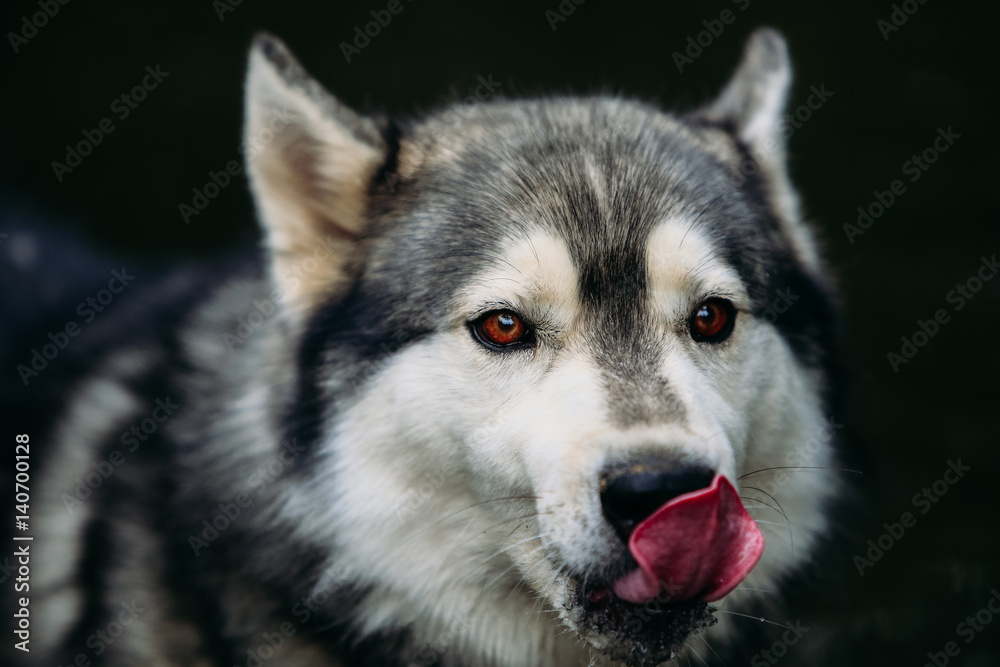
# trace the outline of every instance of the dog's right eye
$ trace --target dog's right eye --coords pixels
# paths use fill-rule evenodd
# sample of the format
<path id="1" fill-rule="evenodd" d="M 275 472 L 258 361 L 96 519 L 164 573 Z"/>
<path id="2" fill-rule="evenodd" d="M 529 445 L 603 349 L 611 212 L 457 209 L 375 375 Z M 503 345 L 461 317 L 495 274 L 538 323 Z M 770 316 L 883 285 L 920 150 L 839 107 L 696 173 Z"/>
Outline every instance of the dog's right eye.
<path id="1" fill-rule="evenodd" d="M 472 329 L 478 341 L 492 349 L 501 348 L 508 348 L 525 344 L 530 342 L 532 335 L 532 330 L 517 313 L 509 310 L 499 310 L 486 313 L 472 324 Z"/>
<path id="2" fill-rule="evenodd" d="M 732 303 L 724 299 L 712 298 L 700 304 L 691 317 L 689 324 L 692 337 L 697 342 L 719 343 L 725 340 L 733 330 L 736 313 Z"/>

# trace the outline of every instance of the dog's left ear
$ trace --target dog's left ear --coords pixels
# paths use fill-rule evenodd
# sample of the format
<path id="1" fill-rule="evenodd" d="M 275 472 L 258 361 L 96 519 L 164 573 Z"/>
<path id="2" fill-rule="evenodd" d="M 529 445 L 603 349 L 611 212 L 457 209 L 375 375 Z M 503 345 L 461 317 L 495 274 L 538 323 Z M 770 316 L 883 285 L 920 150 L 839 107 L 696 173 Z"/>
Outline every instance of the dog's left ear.
<path id="1" fill-rule="evenodd" d="M 802 260 L 813 269 L 818 266 L 818 258 L 811 232 L 802 222 L 799 204 L 788 173 L 786 147 L 786 125 L 783 121 L 792 75 L 787 44 L 781 34 L 771 28 L 760 28 L 750 35 L 740 62 L 728 83 L 713 103 L 695 113 L 695 117 L 720 125 L 729 131 L 749 152 L 749 159 L 742 158 L 737 168 L 741 182 L 749 175 L 758 176 L 766 191 L 766 195 L 782 223 L 788 237 Z"/>
<path id="2" fill-rule="evenodd" d="M 301 321 L 319 302 L 327 302 L 344 295 L 357 269 L 360 241 L 367 229 L 369 191 L 386 159 L 387 145 L 376 123 L 343 105 L 307 74 L 281 42 L 270 35 L 258 35 L 252 47 L 246 84 L 245 137 L 247 168 L 258 213 L 263 228 L 275 287 L 281 292 L 284 312 L 292 321 Z"/>
<path id="3" fill-rule="evenodd" d="M 739 140 L 746 144 L 754 155 L 776 153 L 775 148 L 783 150 L 784 140 L 779 129 L 792 79 L 790 60 L 785 40 L 777 31 L 767 28 L 762 28 L 755 31 L 748 40 L 741 60 L 729 82 L 714 102 L 701 112 L 708 119 L 727 124 Z"/>

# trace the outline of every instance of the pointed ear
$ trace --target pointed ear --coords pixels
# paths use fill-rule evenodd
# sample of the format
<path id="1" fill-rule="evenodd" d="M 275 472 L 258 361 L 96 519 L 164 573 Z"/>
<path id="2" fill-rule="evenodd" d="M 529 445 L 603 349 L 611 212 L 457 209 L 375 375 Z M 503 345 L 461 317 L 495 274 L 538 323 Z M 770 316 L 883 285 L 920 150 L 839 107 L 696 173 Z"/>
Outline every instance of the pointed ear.
<path id="1" fill-rule="evenodd" d="M 792 185 L 787 166 L 786 143 L 787 124 L 784 120 L 787 99 L 792 80 L 791 68 L 787 45 L 781 34 L 771 28 L 760 28 L 750 35 L 739 65 L 728 83 L 715 101 L 694 115 L 725 128 L 750 151 L 750 164 L 745 160 L 737 166 L 742 182 L 747 174 L 759 174 L 767 196 L 798 256 L 808 268 L 819 269 L 819 257 L 811 230 L 803 223 L 798 198 Z"/>
<path id="2" fill-rule="evenodd" d="M 734 74 L 717 99 L 703 111 L 703 117 L 730 126 L 736 137 L 746 144 L 753 154 L 775 152 L 774 147 L 784 147 L 780 124 L 785 108 L 792 77 L 787 45 L 783 37 L 774 29 L 762 28 L 755 31 L 748 40 L 741 60 Z"/>
<path id="3" fill-rule="evenodd" d="M 249 178 L 271 262 L 272 277 L 292 320 L 300 319 L 318 303 L 344 294 L 353 276 L 359 238 L 366 232 L 369 190 L 388 154 L 386 143 L 374 120 L 360 116 L 340 103 L 307 74 L 283 44 L 271 35 L 258 35 L 252 46 L 246 83 L 245 130 L 244 140 Z"/>

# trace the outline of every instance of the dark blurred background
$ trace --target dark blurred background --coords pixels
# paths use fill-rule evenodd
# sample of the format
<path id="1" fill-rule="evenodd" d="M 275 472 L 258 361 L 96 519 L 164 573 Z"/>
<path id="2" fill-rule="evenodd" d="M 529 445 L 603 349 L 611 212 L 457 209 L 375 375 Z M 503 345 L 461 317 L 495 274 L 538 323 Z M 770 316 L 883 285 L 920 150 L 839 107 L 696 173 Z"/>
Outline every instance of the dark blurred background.
<path id="1" fill-rule="evenodd" d="M 992 2 L 853 2 L 819 3 L 716 0 L 702 3 L 549 0 L 529 3 L 410 2 L 348 62 L 340 47 L 388 3 L 207 0 L 174 3 L 68 2 L 42 21 L 37 1 L 3 3 L 0 55 L 1 100 L 0 265 L 16 263 L 30 250 L 18 236 L 42 219 L 60 239 L 38 283 L 72 267 L 79 248 L 88 247 L 108 259 L 104 266 L 177 263 L 255 243 L 257 232 L 245 178 L 237 177 L 186 225 L 179 208 L 239 154 L 244 66 L 251 35 L 263 28 L 283 38 L 313 75 L 349 104 L 364 109 L 407 114 L 474 93 L 480 76 L 499 83 L 502 94 L 614 91 L 676 108 L 689 108 L 714 96 L 732 71 L 748 34 L 761 24 L 777 27 L 789 40 L 796 75 L 789 108 L 805 104 L 813 87 L 832 93 L 789 139 L 793 172 L 842 290 L 850 394 L 842 413 L 832 416 L 859 450 L 858 507 L 815 574 L 821 587 L 796 596 L 788 617 L 812 629 L 782 659 L 789 664 L 923 665 L 935 657 L 939 664 L 1000 665 L 1000 617 L 983 611 L 1000 584 L 996 473 L 1000 459 L 997 332 L 1000 327 L 1000 278 L 976 283 L 977 271 L 1000 250 L 994 189 L 999 177 L 996 132 L 987 126 L 995 114 L 999 4 Z M 52 166 L 107 117 L 115 127 L 71 172 L 57 173 Z M 909 510 L 917 521 L 859 576 L 857 562 L 901 515 Z M 933 503 L 913 500 L 959 460 L 970 469 Z M 125 102 L 114 102 L 147 78 L 147 67 L 168 74 L 122 119 Z M 0 315 L 0 329 L 26 328 L 33 322 L 30 302 Z M 93 293 L 92 285 L 53 286 L 70 305 Z M 915 336 L 940 308 L 949 316 L 930 338 Z M 874 220 L 860 235 L 843 226 L 857 224 L 859 207 L 871 211 Z M 886 202 L 897 178 L 906 189 L 877 217 L 879 197 Z M 2 289 L 34 295 L 39 287 L 22 278 Z M 944 153 L 933 150 L 935 139 L 950 129 L 952 140 Z M 894 369 L 887 354 L 917 353 Z M 19 383 L 13 367 L 3 369 L 3 383 Z M 783 634 L 773 626 L 760 650 Z M 715 23 L 725 9 L 735 18 L 728 24 Z M 675 51 L 692 58 L 679 71 Z M 958 656 L 945 656 L 946 643 L 956 642 Z M 902 337 L 926 344 L 904 350 Z M 905 164 L 917 155 L 927 169 Z"/>

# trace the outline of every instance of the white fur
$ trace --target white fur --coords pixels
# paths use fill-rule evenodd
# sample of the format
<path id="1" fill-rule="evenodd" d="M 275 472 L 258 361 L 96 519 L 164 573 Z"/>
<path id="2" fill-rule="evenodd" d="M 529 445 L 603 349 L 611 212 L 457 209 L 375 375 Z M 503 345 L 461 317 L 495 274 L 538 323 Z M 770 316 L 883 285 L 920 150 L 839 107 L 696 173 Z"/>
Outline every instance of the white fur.
<path id="1" fill-rule="evenodd" d="M 39 495 L 33 513 L 45 519 L 33 523 L 35 540 L 29 544 L 33 557 L 31 589 L 32 613 L 44 622 L 47 645 L 52 646 L 71 629 L 71 625 L 79 616 L 84 601 L 76 582 L 78 562 L 66 554 L 82 553 L 84 531 L 97 508 L 92 496 L 81 500 L 75 495 L 79 485 L 94 470 L 90 464 L 104 460 L 101 445 L 117 435 L 116 427 L 141 415 L 144 405 L 117 380 L 98 376 L 78 387 L 78 397 L 53 434 L 51 460 L 57 465 L 49 465 L 36 486 L 46 491 Z M 123 351 L 114 357 L 107 371 L 112 378 L 116 372 L 127 378 L 152 361 L 136 352 Z M 87 486 L 94 495 L 100 492 Z"/>
<path id="2" fill-rule="evenodd" d="M 357 623 L 368 632 L 408 623 L 429 642 L 460 618 L 464 629 L 452 651 L 499 665 L 603 664 L 577 637 L 563 634 L 551 619 L 557 614 L 571 628 L 575 620 L 564 610 L 577 590 L 560 565 L 584 566 L 621 548 L 602 515 L 598 492 L 598 471 L 607 459 L 651 441 L 710 465 L 735 482 L 747 470 L 786 464 L 782 458 L 822 422 L 813 382 L 771 325 L 740 311 L 732 343 L 724 348 L 700 346 L 676 330 L 701 299 L 720 294 L 745 307 L 748 296 L 735 271 L 723 263 L 707 238 L 686 219 L 670 219 L 652 233 L 649 244 L 650 304 L 660 316 L 665 353 L 660 366 L 688 416 L 682 421 L 665 414 L 660 422 L 623 430 L 609 416 L 607 390 L 580 330 L 585 324 L 577 290 L 578 277 L 563 242 L 543 232 L 510 241 L 502 258 L 474 278 L 455 300 L 450 329 L 409 347 L 388 361 L 328 438 L 332 452 L 315 485 L 299 489 L 304 498 L 286 505 L 290 514 L 322 505 L 331 509 L 323 515 L 294 516 L 305 534 L 334 543 L 342 557 L 330 569 L 376 588 Z M 465 323 L 486 305 L 544 317 L 559 344 L 540 340 L 537 349 L 499 355 L 485 350 L 470 336 Z M 794 475 L 774 494 L 788 514 L 799 553 L 825 526 L 817 507 L 834 485 L 826 476 Z M 784 526 L 764 525 L 768 546 L 759 567 L 723 607 L 735 606 L 752 588 L 771 589 L 796 558 Z M 785 519 L 759 502 L 774 504 L 767 496 L 744 490 L 753 517 L 781 523 Z M 725 638 L 727 617 L 708 636 Z M 821 450 L 806 465 L 823 465 L 827 455 Z"/>

